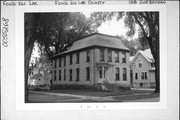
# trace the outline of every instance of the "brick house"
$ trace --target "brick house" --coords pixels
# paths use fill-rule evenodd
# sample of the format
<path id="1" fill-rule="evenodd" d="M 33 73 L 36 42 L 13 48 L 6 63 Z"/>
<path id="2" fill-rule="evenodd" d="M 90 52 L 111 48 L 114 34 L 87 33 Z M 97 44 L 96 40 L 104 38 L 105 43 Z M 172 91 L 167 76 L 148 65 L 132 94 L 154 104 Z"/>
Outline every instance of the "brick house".
<path id="1" fill-rule="evenodd" d="M 53 73 L 53 84 L 56 85 L 62 84 L 61 85 L 67 84 L 70 85 L 84 85 L 97 86 L 98 83 L 104 83 L 105 81 L 108 83 L 117 85 L 130 86 L 130 78 L 129 74 L 130 70 L 129 65 L 130 67 L 129 58 L 129 49 L 125 47 L 122 43 L 120 38 L 118 37 L 103 34 L 97 33 L 95 33 L 81 39 L 74 41 L 73 45 L 70 48 L 70 49 L 64 52 L 57 54 L 52 57 L 53 59 L 53 64 L 54 68 Z"/>
<path id="2" fill-rule="evenodd" d="M 131 61 L 131 64 L 132 86 L 136 88 L 141 88 L 139 87 L 148 88 L 155 87 L 155 66 L 153 57 L 151 53 L 150 49 L 147 49 L 143 51 L 139 50 L 135 55 L 130 61 Z"/>

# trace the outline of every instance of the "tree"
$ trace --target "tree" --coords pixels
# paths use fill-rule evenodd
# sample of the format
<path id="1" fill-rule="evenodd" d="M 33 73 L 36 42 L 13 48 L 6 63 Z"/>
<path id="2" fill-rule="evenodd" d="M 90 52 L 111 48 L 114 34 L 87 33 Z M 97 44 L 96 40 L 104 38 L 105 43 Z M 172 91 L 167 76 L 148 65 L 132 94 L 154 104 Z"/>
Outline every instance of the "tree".
<path id="1" fill-rule="evenodd" d="M 132 36 L 136 33 L 136 29 L 135 25 L 138 25 L 139 27 L 139 28 L 138 32 L 141 38 L 141 42 L 143 39 L 143 43 L 145 43 L 144 40 L 146 40 L 150 48 L 155 61 L 155 75 L 156 87 L 155 92 L 159 93 L 160 91 L 160 86 L 159 81 L 160 83 L 159 70 L 159 12 L 98 12 L 91 14 L 92 21 L 93 20 L 96 24 L 98 26 L 100 26 L 102 22 L 104 22 L 108 20 L 110 20 L 114 17 L 118 18 L 117 19 L 117 20 L 124 19 L 125 27 L 129 28 L 127 34 L 125 34 L 129 37 L 134 37 Z"/>
<path id="2" fill-rule="evenodd" d="M 39 17 L 40 15 L 40 19 L 38 23 L 39 29 L 38 39 L 40 44 L 45 45 L 45 48 L 49 56 L 59 53 L 66 50 L 70 47 L 73 42 L 73 40 L 78 39 L 82 37 L 92 33 L 95 30 L 91 29 L 91 21 L 86 18 L 82 13 L 36 13 Z"/>
<path id="3" fill-rule="evenodd" d="M 36 27 L 37 23 L 36 22 L 37 16 L 32 14 L 25 14 L 25 39 L 24 44 L 25 42 L 25 59 L 24 57 L 25 61 L 25 87 L 24 85 L 25 89 L 25 102 L 28 102 L 28 86 L 27 88 L 28 82 L 28 77 L 29 63 L 32 52 L 32 51 L 34 44 L 34 43 L 36 39 L 35 40 L 36 36 L 35 38 L 36 34 Z"/>
<path id="4" fill-rule="evenodd" d="M 82 13 L 71 13 L 65 12 L 67 13 L 25 13 L 25 102 L 28 102 L 28 85 L 27 87 L 28 74 L 29 64 L 33 48 L 35 42 L 38 42 L 40 46 L 45 46 L 45 50 L 46 50 L 49 57 L 53 56 L 55 54 L 62 52 L 66 50 L 72 45 L 73 41 L 73 40 L 78 39 L 86 35 L 90 34 L 94 32 L 94 29 L 91 28 L 91 21 L 85 17 Z"/>
<path id="5" fill-rule="evenodd" d="M 138 50 L 139 50 L 141 45 L 140 46 L 139 39 L 133 39 L 135 40 L 131 39 L 133 40 L 128 40 L 125 36 L 121 35 L 120 38 L 125 46 L 130 49 L 130 53 L 129 51 L 130 55 L 130 56 L 134 56 Z"/>

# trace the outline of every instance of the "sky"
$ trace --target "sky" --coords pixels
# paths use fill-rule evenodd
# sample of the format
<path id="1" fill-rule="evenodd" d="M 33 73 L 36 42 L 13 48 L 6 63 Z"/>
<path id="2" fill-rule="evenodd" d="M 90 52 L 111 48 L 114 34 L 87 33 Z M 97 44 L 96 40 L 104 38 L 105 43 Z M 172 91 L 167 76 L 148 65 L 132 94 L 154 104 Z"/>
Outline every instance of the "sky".
<path id="1" fill-rule="evenodd" d="M 118 21 L 117 21 L 115 17 L 110 21 L 107 21 L 101 24 L 101 25 L 98 29 L 99 33 L 107 34 L 109 35 L 116 36 L 120 36 L 122 35 L 126 37 L 126 35 L 127 29 L 124 25 L 123 19 L 122 19 Z M 90 14 L 93 12 L 82 12 L 86 17 L 90 17 Z M 135 34 L 133 38 L 137 38 L 138 36 L 138 34 Z M 128 40 L 130 40 L 129 38 Z"/>
<path id="2" fill-rule="evenodd" d="M 127 30 L 128 29 L 124 28 L 124 24 L 122 20 L 118 21 L 116 21 L 116 18 L 112 19 L 111 21 L 107 21 L 103 23 L 102 24 L 98 29 L 99 32 L 102 33 L 110 35 L 117 36 L 118 35 L 119 36 L 123 35 L 124 37 L 126 34 Z"/>

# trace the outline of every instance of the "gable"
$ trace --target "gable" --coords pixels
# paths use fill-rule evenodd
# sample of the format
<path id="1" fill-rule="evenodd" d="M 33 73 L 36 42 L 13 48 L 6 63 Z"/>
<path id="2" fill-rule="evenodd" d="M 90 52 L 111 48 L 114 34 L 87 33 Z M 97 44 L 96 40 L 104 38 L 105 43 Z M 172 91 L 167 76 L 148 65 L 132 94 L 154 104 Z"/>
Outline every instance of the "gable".
<path id="1" fill-rule="evenodd" d="M 154 62 L 154 60 L 152 55 L 149 50 L 148 52 L 147 50 L 145 51 L 138 50 L 138 51 L 133 58 L 131 62 L 134 63 L 139 55 L 143 57 L 148 63 Z"/>
<path id="2" fill-rule="evenodd" d="M 143 64 L 149 64 L 149 63 L 146 59 L 142 54 L 138 54 L 134 61 L 134 63 L 137 63 L 138 65 L 139 61 L 142 61 Z"/>

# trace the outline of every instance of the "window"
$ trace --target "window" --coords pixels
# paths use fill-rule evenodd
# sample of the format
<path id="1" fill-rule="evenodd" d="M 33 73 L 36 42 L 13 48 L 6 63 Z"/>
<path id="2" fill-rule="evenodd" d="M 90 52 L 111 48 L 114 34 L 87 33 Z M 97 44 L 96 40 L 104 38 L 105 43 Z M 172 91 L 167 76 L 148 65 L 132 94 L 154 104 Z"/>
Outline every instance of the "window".
<path id="1" fill-rule="evenodd" d="M 143 67 L 142 66 L 142 61 L 140 59 L 139 64 L 139 68 Z"/>
<path id="2" fill-rule="evenodd" d="M 56 81 L 56 71 L 54 71 L 54 81 Z"/>
<path id="3" fill-rule="evenodd" d="M 104 69 L 104 78 L 106 78 L 106 71 Z"/>
<path id="4" fill-rule="evenodd" d="M 120 72 L 119 68 L 116 68 L 115 71 L 115 77 L 118 82 L 120 79 Z"/>
<path id="5" fill-rule="evenodd" d="M 90 51 L 88 51 L 86 52 L 86 56 L 87 58 L 86 59 L 88 63 L 90 60 Z"/>
<path id="6" fill-rule="evenodd" d="M 99 77 L 101 80 L 102 76 L 102 68 L 100 68 L 99 71 Z"/>
<path id="7" fill-rule="evenodd" d="M 61 81 L 61 70 L 59 70 L 59 81 Z"/>
<path id="8" fill-rule="evenodd" d="M 153 62 L 151 62 L 151 67 L 154 67 L 155 65 L 155 63 Z"/>
<path id="9" fill-rule="evenodd" d="M 79 68 L 76 68 L 76 81 L 80 81 L 79 76 Z"/>
<path id="10" fill-rule="evenodd" d="M 119 62 L 119 52 L 117 51 L 115 51 L 115 62 Z"/>
<path id="11" fill-rule="evenodd" d="M 66 55 L 64 58 L 64 66 L 66 66 Z"/>
<path id="12" fill-rule="evenodd" d="M 72 62 L 72 54 L 70 54 L 70 58 L 69 61 L 70 59 L 69 63 L 71 66 Z"/>
<path id="13" fill-rule="evenodd" d="M 86 80 L 89 81 L 90 79 L 90 67 L 86 67 Z"/>
<path id="14" fill-rule="evenodd" d="M 56 59 L 54 59 L 54 68 L 56 68 Z"/>
<path id="15" fill-rule="evenodd" d="M 141 79 L 144 79 L 144 72 L 142 72 L 141 75 Z"/>
<path id="16" fill-rule="evenodd" d="M 69 72 L 69 81 L 72 81 L 72 69 L 70 69 Z"/>
<path id="17" fill-rule="evenodd" d="M 66 70 L 64 70 L 64 82 L 66 79 Z"/>
<path id="18" fill-rule="evenodd" d="M 112 62 L 112 50 L 108 49 L 108 51 L 106 52 L 108 52 L 107 56 L 107 60 L 108 62 Z"/>
<path id="19" fill-rule="evenodd" d="M 104 49 L 102 47 L 100 50 L 100 61 L 104 61 Z"/>
<path id="20" fill-rule="evenodd" d="M 126 69 L 127 68 L 123 68 L 123 80 L 126 81 L 127 80 Z"/>
<path id="21" fill-rule="evenodd" d="M 124 52 L 122 52 L 122 63 L 126 63 L 126 53 Z"/>
<path id="22" fill-rule="evenodd" d="M 61 58 L 59 58 L 59 67 L 61 67 Z"/>
<path id="23" fill-rule="evenodd" d="M 76 63 L 79 64 L 79 53 L 77 53 L 76 56 Z"/>
<path id="24" fill-rule="evenodd" d="M 142 72 L 141 75 L 141 79 L 147 79 L 147 72 Z"/>
<path id="25" fill-rule="evenodd" d="M 135 73 L 135 78 L 137 81 L 138 77 L 138 73 Z"/>
<path id="26" fill-rule="evenodd" d="M 145 79 L 147 79 L 147 72 L 143 73 L 145 74 Z"/>

